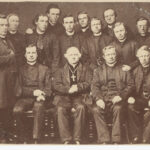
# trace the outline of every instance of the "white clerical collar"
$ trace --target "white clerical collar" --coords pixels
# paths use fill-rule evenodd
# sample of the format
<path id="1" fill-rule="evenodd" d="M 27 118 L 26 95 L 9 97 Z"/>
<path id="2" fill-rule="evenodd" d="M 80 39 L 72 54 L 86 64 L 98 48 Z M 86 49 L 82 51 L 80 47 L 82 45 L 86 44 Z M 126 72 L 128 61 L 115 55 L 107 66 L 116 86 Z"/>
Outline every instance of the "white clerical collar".
<path id="1" fill-rule="evenodd" d="M 86 30 L 90 27 L 88 26 L 85 28 L 81 28 L 82 32 L 86 32 Z"/>
<path id="2" fill-rule="evenodd" d="M 67 32 L 66 30 L 66 34 L 69 36 L 75 35 L 73 34 L 76 32 L 72 31 L 74 32 Z"/>
<path id="3" fill-rule="evenodd" d="M 116 63 L 115 61 L 113 64 L 107 64 L 106 62 L 107 66 L 112 67 L 114 67 Z"/>
<path id="4" fill-rule="evenodd" d="M 96 33 L 92 34 L 95 36 L 99 36 L 103 33 L 101 32 L 98 33 L 94 34 Z"/>
<path id="5" fill-rule="evenodd" d="M 0 38 L 4 39 L 6 36 L 0 35 Z"/>
<path id="6" fill-rule="evenodd" d="M 9 30 L 9 33 L 14 34 L 18 33 L 17 32 L 17 30 L 13 31 Z"/>
<path id="7" fill-rule="evenodd" d="M 36 60 L 35 62 L 28 62 L 27 60 L 27 64 L 31 65 L 32 66 L 36 64 Z"/>
<path id="8" fill-rule="evenodd" d="M 39 31 L 36 27 L 36 32 L 41 35 L 45 33 L 46 32 L 43 32 Z"/>
<path id="9" fill-rule="evenodd" d="M 108 25 L 108 28 L 112 29 L 112 25 Z"/>
<path id="10" fill-rule="evenodd" d="M 145 66 L 141 66 L 144 68 L 148 68 L 150 65 L 149 64 Z"/>

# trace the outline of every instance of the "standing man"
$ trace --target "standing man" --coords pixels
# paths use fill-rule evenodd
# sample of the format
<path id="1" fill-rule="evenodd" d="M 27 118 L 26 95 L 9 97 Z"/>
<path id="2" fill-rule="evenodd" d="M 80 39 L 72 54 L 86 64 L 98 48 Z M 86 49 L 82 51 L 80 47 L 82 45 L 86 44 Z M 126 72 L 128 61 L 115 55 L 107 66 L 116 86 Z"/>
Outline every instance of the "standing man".
<path id="1" fill-rule="evenodd" d="M 90 87 L 90 82 L 92 78 L 92 76 L 91 71 L 80 63 L 81 54 L 78 48 L 74 47 L 69 47 L 64 55 L 67 60 L 67 63 L 55 74 L 54 81 L 54 88 L 56 92 L 56 96 L 54 98 L 54 103 L 57 107 L 58 120 L 58 124 L 60 136 L 61 139 L 64 144 L 68 144 L 73 140 L 76 144 L 80 144 L 82 141 L 82 135 L 85 125 L 84 127 L 85 117 L 85 108 L 83 100 L 84 100 L 84 95 L 89 93 Z M 73 122 L 72 120 L 73 126 L 70 126 L 69 122 L 69 116 L 72 116 Z"/>
<path id="2" fill-rule="evenodd" d="M 34 21 L 35 29 L 34 29 L 32 34 L 28 34 L 26 35 L 26 39 L 27 45 L 32 44 L 36 45 L 38 54 L 38 63 L 48 66 L 52 72 L 53 74 L 56 71 L 59 65 L 60 54 L 59 49 L 58 39 L 57 39 L 55 34 L 51 33 L 49 34 L 47 31 L 48 22 L 48 18 L 46 14 L 39 14 L 35 17 Z"/>
<path id="3" fill-rule="evenodd" d="M 9 26 L 8 29 L 7 39 L 8 38 L 10 40 L 14 47 L 15 51 L 14 50 L 16 57 L 16 62 L 18 67 L 22 66 L 25 62 L 23 54 L 24 54 L 25 48 L 25 36 L 23 34 L 19 33 L 18 28 L 19 28 L 20 20 L 18 15 L 13 13 L 11 15 L 10 13 L 7 17 Z"/>
<path id="4" fill-rule="evenodd" d="M 111 37 L 110 37 L 104 33 L 102 31 L 102 23 L 100 19 L 96 18 L 92 18 L 91 21 L 91 28 L 92 34 L 86 39 L 85 40 L 82 46 L 83 60 L 83 62 L 87 63 L 93 71 L 97 66 L 100 66 L 98 65 L 102 64 L 102 49 L 106 46 L 112 42 L 112 41 Z"/>
<path id="5" fill-rule="evenodd" d="M 67 48 L 74 46 L 72 47 L 77 47 L 80 51 L 81 47 L 81 43 L 79 33 L 78 35 L 75 31 L 75 21 L 73 16 L 69 14 L 65 16 L 64 16 L 63 20 L 63 24 L 65 31 L 59 38 L 60 56 L 61 54 L 60 65 L 60 66 L 64 66 L 66 62 L 66 59 L 63 57 L 66 51 L 66 49 L 69 49 Z"/>
<path id="6" fill-rule="evenodd" d="M 38 58 L 36 46 L 32 45 L 30 45 L 26 47 L 25 57 L 26 59 L 26 63 L 19 71 L 19 76 L 16 85 L 16 95 L 18 99 L 17 103 L 16 103 L 13 111 L 16 118 L 18 124 L 19 136 L 20 142 L 27 142 L 27 132 L 26 126 L 24 120 L 25 116 L 24 112 L 28 110 L 33 109 L 34 118 L 33 127 L 33 139 L 36 144 L 40 141 L 42 128 L 44 120 L 44 116 L 45 104 L 48 99 L 51 95 L 51 82 L 50 71 L 48 67 L 37 63 L 37 56 Z"/>
<path id="7" fill-rule="evenodd" d="M 133 40 L 132 41 L 129 37 L 128 39 L 127 32 L 126 28 L 124 24 L 125 23 L 120 22 L 116 22 L 114 25 L 113 29 L 115 37 L 115 39 L 113 43 L 112 44 L 116 49 L 117 53 L 119 54 L 118 58 L 120 62 L 123 66 L 122 68 L 124 71 L 128 71 L 133 69 L 138 65 L 138 61 L 136 57 L 136 52 L 138 47 L 137 43 Z"/>
<path id="8" fill-rule="evenodd" d="M 48 30 L 47 28 L 48 32 L 56 34 L 58 36 L 60 36 L 64 31 L 64 29 L 61 23 L 59 23 L 59 19 L 61 14 L 61 11 L 57 4 L 50 4 L 47 8 L 46 13 L 49 19 Z"/>
<path id="9" fill-rule="evenodd" d="M 16 63 L 14 50 L 12 44 L 9 40 L 6 39 L 8 28 L 8 22 L 6 16 L 2 14 L 0 14 L 0 123 L 0 142 L 3 143 L 7 142 L 8 139 L 7 139 L 10 133 L 8 129 L 10 129 L 10 125 L 12 124 L 11 119 L 12 121 L 12 109 L 15 101 L 14 92 L 14 85 L 16 73 Z"/>
<path id="10" fill-rule="evenodd" d="M 87 12 L 83 11 L 80 11 L 77 16 L 77 19 L 80 27 L 79 32 L 78 32 L 81 37 L 82 42 L 84 39 L 89 37 L 92 33 L 90 27 L 90 18 Z"/>
<path id="11" fill-rule="evenodd" d="M 136 24 L 137 29 L 138 33 L 135 35 L 135 39 L 137 42 L 139 47 L 144 46 L 142 45 L 146 45 L 150 46 L 150 33 L 148 31 L 149 26 L 149 22 L 147 18 L 143 17 L 141 17 L 137 19 Z"/>
<path id="12" fill-rule="evenodd" d="M 91 87 L 91 91 L 93 96 L 95 100 L 95 104 L 93 106 L 92 110 L 94 117 L 95 120 L 98 137 L 98 143 L 104 143 L 104 144 L 112 142 L 113 143 L 120 143 L 121 141 L 121 127 L 123 116 L 123 111 L 124 105 L 133 88 L 133 81 L 129 72 L 126 72 L 122 71 L 122 67 L 121 66 L 117 61 L 117 52 L 114 46 L 110 45 L 103 49 L 103 57 L 105 61 L 105 63 L 94 71 L 93 79 Z M 106 117 L 110 119 L 112 118 L 112 129 L 111 138 L 110 135 L 109 130 L 107 126 Z"/>
<path id="13" fill-rule="evenodd" d="M 148 46 L 144 45 L 137 50 L 137 56 L 140 62 L 140 65 L 135 68 L 133 72 L 133 75 L 135 83 L 135 92 L 133 93 L 133 97 L 129 97 L 131 98 L 128 100 L 128 115 L 129 131 L 131 139 L 131 142 L 135 144 L 136 143 L 140 142 L 142 140 L 143 143 L 150 143 L 150 50 Z M 142 130 L 143 132 L 143 137 L 142 134 Z M 142 125 L 143 122 L 143 126 Z"/>

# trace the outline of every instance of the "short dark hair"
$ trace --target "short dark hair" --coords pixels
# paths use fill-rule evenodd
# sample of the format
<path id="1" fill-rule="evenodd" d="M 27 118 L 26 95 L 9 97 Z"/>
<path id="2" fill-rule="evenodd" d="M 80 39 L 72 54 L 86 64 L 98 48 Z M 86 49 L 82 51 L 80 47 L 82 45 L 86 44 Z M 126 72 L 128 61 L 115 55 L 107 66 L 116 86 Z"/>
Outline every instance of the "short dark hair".
<path id="1" fill-rule="evenodd" d="M 77 21 L 79 21 L 78 18 L 79 15 L 82 14 L 86 14 L 88 18 L 89 22 L 90 20 L 90 18 L 87 12 L 85 11 L 79 11 L 77 14 Z"/>
<path id="2" fill-rule="evenodd" d="M 75 21 L 75 19 L 73 15 L 69 13 L 69 14 L 63 16 L 63 24 L 64 22 L 64 18 L 71 17 L 74 19 L 74 23 Z"/>
<path id="3" fill-rule="evenodd" d="M 33 25 L 36 26 L 36 24 L 35 24 L 39 19 L 40 16 L 43 16 L 48 18 L 47 14 L 43 13 L 39 13 L 41 14 L 37 14 L 34 18 L 33 21 Z"/>
<path id="4" fill-rule="evenodd" d="M 115 17 L 117 17 L 117 13 L 114 9 L 110 8 L 106 8 L 103 13 L 103 18 L 105 19 L 104 13 L 109 10 L 113 10 L 115 15 Z"/>
<path id="5" fill-rule="evenodd" d="M 47 8 L 46 13 L 49 13 L 49 10 L 53 8 L 59 9 L 60 11 L 60 15 L 61 13 L 61 11 L 58 5 L 56 4 L 49 4 Z"/>
<path id="6" fill-rule="evenodd" d="M 11 13 L 7 15 L 7 19 L 8 19 L 12 16 L 17 16 L 19 19 L 19 15 L 15 13 Z"/>
<path id="7" fill-rule="evenodd" d="M 147 21 L 147 25 L 149 25 L 149 21 L 146 17 L 142 16 L 136 19 L 136 23 L 137 25 L 138 21 L 146 20 Z"/>
<path id="8" fill-rule="evenodd" d="M 0 14 L 0 18 L 3 19 L 7 19 L 6 15 L 4 14 Z"/>

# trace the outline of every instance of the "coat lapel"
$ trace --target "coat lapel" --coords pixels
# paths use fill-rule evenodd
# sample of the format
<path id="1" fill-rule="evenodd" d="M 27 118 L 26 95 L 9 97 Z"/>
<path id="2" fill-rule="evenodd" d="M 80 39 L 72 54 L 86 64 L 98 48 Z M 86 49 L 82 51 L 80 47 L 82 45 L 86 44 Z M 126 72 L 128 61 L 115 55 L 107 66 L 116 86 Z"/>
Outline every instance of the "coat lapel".
<path id="1" fill-rule="evenodd" d="M 69 84 L 70 82 L 69 71 L 69 67 L 67 63 L 64 67 L 64 73 L 65 77 L 68 82 Z"/>
<path id="2" fill-rule="evenodd" d="M 77 81 L 79 81 L 80 77 L 81 76 L 83 67 L 81 63 L 77 66 Z"/>
<path id="3" fill-rule="evenodd" d="M 135 80 L 136 83 L 137 91 L 138 93 L 142 84 L 143 78 L 143 71 L 141 66 L 139 66 L 137 74 L 137 78 L 135 79 L 136 81 Z"/>

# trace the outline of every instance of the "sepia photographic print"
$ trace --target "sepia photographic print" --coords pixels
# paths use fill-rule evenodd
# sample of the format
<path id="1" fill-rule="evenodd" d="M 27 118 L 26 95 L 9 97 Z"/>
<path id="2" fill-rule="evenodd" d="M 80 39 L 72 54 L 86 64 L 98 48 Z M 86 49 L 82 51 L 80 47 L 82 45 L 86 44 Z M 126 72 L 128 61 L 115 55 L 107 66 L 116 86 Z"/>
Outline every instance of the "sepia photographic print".
<path id="1" fill-rule="evenodd" d="M 55 1 L 51 0 L 43 1 L 37 0 L 35 1 L 21 0 L 19 1 L 0 1 L 0 143 L 2 148 L 21 149 L 31 148 L 40 149 L 58 148 L 69 149 L 78 149 L 121 148 L 148 148 L 150 141 L 150 1 L 144 1 L 78 1 Z"/>

